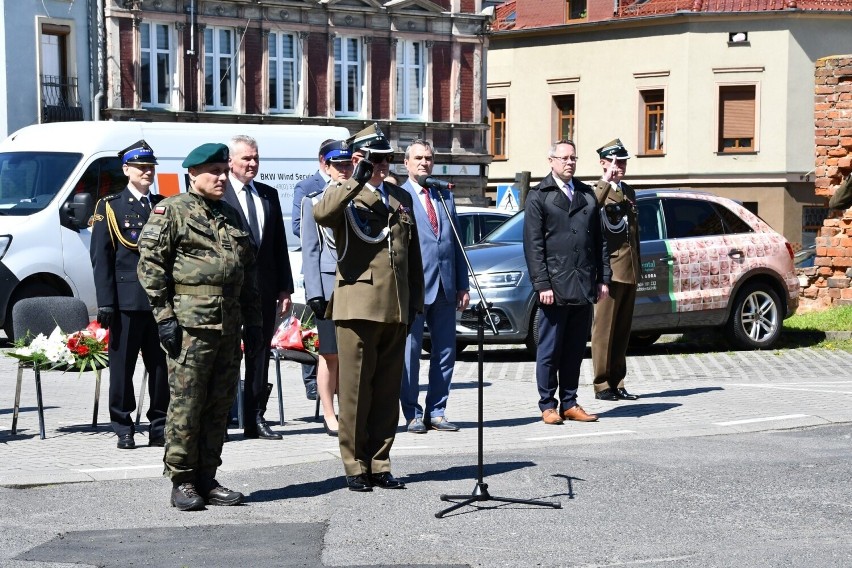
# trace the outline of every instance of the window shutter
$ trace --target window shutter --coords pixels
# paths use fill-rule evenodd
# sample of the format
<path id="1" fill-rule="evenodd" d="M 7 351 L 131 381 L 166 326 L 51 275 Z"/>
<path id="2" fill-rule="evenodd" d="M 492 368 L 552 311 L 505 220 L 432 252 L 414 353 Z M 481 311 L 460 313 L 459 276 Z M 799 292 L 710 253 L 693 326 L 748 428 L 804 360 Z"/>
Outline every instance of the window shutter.
<path id="1" fill-rule="evenodd" d="M 721 90 L 721 107 L 722 138 L 726 139 L 749 138 L 754 138 L 755 114 L 755 89 L 752 85 L 748 87 L 726 87 Z"/>

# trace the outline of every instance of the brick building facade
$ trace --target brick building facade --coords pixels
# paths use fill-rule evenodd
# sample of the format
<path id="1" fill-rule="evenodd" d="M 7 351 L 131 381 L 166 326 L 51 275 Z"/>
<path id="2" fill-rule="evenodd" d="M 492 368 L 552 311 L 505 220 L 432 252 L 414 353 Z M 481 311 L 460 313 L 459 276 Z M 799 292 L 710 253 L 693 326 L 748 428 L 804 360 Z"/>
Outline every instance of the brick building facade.
<path id="1" fill-rule="evenodd" d="M 457 184 L 459 195 L 475 201 L 484 194 L 488 163 L 484 72 L 488 42 L 488 15 L 481 14 L 482 0 L 163 0 L 108 0 L 106 8 L 106 93 L 102 115 L 106 119 L 189 122 L 331 124 L 348 128 L 353 133 L 374 121 L 379 123 L 400 153 L 414 138 L 426 138 L 436 146 L 436 162 L 443 176 Z M 402 172 L 401 158 L 393 168 Z"/>

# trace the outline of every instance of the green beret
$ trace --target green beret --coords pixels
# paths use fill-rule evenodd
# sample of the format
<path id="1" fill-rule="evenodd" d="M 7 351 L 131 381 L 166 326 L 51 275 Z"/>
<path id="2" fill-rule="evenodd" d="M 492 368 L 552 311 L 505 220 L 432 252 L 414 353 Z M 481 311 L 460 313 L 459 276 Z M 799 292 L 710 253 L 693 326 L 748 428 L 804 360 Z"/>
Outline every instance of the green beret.
<path id="1" fill-rule="evenodd" d="M 188 168 L 210 163 L 217 163 L 228 162 L 229 158 L 229 151 L 227 145 L 219 143 L 205 143 L 192 150 L 182 163 L 182 167 Z"/>

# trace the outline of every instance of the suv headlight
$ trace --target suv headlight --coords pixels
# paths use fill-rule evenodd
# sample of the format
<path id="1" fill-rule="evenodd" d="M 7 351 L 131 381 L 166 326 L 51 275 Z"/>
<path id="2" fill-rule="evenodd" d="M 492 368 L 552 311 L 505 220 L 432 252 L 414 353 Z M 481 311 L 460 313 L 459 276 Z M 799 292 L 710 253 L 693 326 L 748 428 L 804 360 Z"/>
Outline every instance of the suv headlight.
<path id="1" fill-rule="evenodd" d="M 0 235 L 0 259 L 4 258 L 6 251 L 7 251 L 12 240 L 12 235 Z"/>
<path id="2" fill-rule="evenodd" d="M 522 272 L 498 272 L 496 273 L 477 274 L 476 276 L 481 288 L 516 287 L 522 278 Z"/>

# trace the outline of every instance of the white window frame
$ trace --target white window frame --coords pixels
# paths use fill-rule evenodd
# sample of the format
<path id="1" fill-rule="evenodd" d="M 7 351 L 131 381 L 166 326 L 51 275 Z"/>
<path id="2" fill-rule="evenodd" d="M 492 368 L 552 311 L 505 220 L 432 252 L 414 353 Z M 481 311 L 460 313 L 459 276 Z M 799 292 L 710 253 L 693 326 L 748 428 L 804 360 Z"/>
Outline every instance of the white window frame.
<path id="1" fill-rule="evenodd" d="M 270 32 L 268 42 L 275 38 L 275 53 L 268 43 L 269 73 L 267 87 L 269 94 L 269 112 L 276 114 L 295 114 L 299 106 L 301 58 L 301 42 L 297 34 L 288 32 Z M 284 71 L 288 66 L 292 72 L 292 83 L 291 87 L 292 107 L 283 107 L 283 101 L 285 89 L 283 83 Z M 282 52 L 282 39 L 289 37 L 293 45 L 292 57 L 283 57 Z M 274 94 L 271 89 L 272 72 L 273 67 L 275 69 L 277 84 Z"/>
<path id="2" fill-rule="evenodd" d="M 204 92 L 205 110 L 212 110 L 229 111 L 235 109 L 237 90 L 237 53 L 236 32 L 233 28 L 208 26 L 204 30 L 203 44 L 205 49 L 204 54 Z M 220 64 L 222 60 L 229 60 L 229 66 L 228 71 L 231 83 L 230 95 L 231 101 L 221 101 L 221 92 L 218 83 Z M 222 53 L 219 36 L 221 31 L 226 31 L 230 33 L 230 53 Z M 212 103 L 208 104 L 207 81 L 208 70 L 212 73 L 214 78 L 212 97 Z M 207 53 L 207 36 L 208 32 L 212 34 L 212 53 Z M 207 65 L 211 64 L 210 70 Z"/>
<path id="3" fill-rule="evenodd" d="M 350 36 L 335 36 L 333 43 L 335 98 L 334 102 L 335 116 L 360 116 L 363 110 L 364 68 L 364 44 L 362 38 Z M 357 75 L 357 84 L 353 90 L 356 99 L 353 105 L 349 98 L 350 86 L 348 80 L 348 71 L 354 67 Z M 350 40 L 355 40 L 356 46 L 353 53 L 349 46 Z M 337 85 L 339 79 L 341 85 L 339 97 L 337 93 Z M 338 50 L 341 55 L 338 59 Z"/>
<path id="4" fill-rule="evenodd" d="M 144 99 L 141 90 L 141 84 L 139 88 L 139 95 L 142 106 L 152 108 L 168 108 L 173 107 L 174 95 L 176 82 L 175 71 L 175 58 L 177 51 L 175 35 L 171 25 L 165 23 L 152 21 L 140 22 L 140 74 L 142 65 L 142 55 L 147 52 L 150 58 L 149 73 L 148 79 L 151 91 L 151 100 L 159 92 L 158 73 L 158 54 L 164 54 L 168 56 L 167 63 L 168 91 L 167 102 L 162 102 Z M 165 28 L 167 35 L 169 47 L 165 49 L 158 48 L 156 31 L 158 26 Z M 142 38 L 146 32 L 146 27 L 149 43 L 149 49 L 143 48 Z"/>
<path id="5" fill-rule="evenodd" d="M 426 94 L 427 90 L 425 82 L 426 76 L 426 58 L 427 50 L 424 42 L 400 40 L 396 47 L 396 102 L 397 118 L 420 120 L 424 117 Z M 410 107 L 412 91 L 415 87 L 410 80 L 409 73 L 416 70 L 418 82 L 420 86 L 417 104 L 420 108 L 414 109 Z M 414 57 L 414 49 L 420 49 L 420 64 L 413 63 Z"/>

